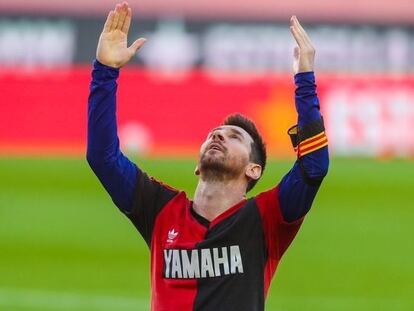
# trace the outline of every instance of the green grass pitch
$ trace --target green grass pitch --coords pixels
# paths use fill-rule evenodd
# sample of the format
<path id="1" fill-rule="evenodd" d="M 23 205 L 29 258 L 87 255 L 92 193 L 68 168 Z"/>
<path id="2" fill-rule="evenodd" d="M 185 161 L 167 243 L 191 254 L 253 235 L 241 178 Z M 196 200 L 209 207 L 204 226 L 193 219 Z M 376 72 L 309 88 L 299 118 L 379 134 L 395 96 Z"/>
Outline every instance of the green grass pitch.
<path id="1" fill-rule="evenodd" d="M 145 244 L 128 220 L 117 210 L 83 159 L 67 159 L 1 158 L 0 163 L 0 311 L 71 310 L 78 311 L 111 310 L 149 310 L 149 258 Z M 330 171 L 296 239 L 282 260 L 272 284 L 266 310 L 295 311 L 350 311 L 414 310 L 414 202 L 414 162 L 400 160 L 378 161 L 362 159 L 335 159 L 331 161 Z M 150 174 L 192 195 L 197 179 L 193 174 L 194 160 L 138 159 L 140 166 Z M 272 161 L 252 195 L 277 183 L 291 165 L 292 161 Z"/>

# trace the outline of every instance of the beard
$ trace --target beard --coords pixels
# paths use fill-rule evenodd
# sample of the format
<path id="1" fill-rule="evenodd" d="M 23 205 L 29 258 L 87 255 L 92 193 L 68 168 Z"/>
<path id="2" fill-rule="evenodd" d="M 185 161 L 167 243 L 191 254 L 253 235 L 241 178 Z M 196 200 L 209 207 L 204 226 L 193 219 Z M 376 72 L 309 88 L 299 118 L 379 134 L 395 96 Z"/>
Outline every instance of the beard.
<path id="1" fill-rule="evenodd" d="M 237 160 L 236 164 L 232 164 L 230 160 L 226 151 L 222 152 L 217 152 L 219 151 L 212 152 L 209 150 L 203 153 L 200 159 L 199 164 L 200 177 L 206 181 L 222 181 L 235 179 L 243 174 L 243 166 Z"/>

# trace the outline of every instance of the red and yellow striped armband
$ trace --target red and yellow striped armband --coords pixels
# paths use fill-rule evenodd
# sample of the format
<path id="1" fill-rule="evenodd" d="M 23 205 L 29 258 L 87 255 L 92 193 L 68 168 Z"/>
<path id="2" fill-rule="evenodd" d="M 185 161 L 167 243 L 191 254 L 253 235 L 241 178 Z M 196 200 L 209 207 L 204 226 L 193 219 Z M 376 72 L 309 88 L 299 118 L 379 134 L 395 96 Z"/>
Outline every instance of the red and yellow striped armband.
<path id="1" fill-rule="evenodd" d="M 306 126 L 301 129 L 296 125 L 292 127 L 287 131 L 291 139 L 293 147 L 299 158 L 310 153 L 322 148 L 328 145 L 328 142 L 323 122 L 323 118 Z"/>

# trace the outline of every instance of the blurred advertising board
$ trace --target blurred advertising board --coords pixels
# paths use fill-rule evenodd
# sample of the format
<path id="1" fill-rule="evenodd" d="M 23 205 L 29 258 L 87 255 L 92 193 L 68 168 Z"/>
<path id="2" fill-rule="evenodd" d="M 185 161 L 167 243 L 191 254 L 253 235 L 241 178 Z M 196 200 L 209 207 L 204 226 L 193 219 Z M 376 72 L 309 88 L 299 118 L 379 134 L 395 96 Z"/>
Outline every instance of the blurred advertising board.
<path id="1" fill-rule="evenodd" d="M 259 76 L 248 74 L 232 74 L 194 70 L 173 75 L 132 66 L 121 70 L 118 101 L 118 129 L 123 149 L 133 153 L 167 155 L 195 155 L 210 129 L 221 123 L 225 116 L 234 112 L 241 112 L 255 120 L 267 141 L 269 153 L 274 156 L 285 157 L 294 156 L 286 131 L 292 125 L 296 123 L 296 113 L 294 109 L 294 89 L 292 76 L 287 74 Z M 2 103 L 0 107 L 0 154 L 5 155 L 52 154 L 85 154 L 88 86 L 90 81 L 90 66 L 78 66 L 71 69 L 51 70 L 47 69 L 19 72 L 4 70 L 0 72 L 0 84 L 2 88 Z M 331 76 L 321 74 L 317 76 L 318 92 L 330 142 L 330 153 L 340 156 L 389 156 L 414 157 L 414 76 L 392 77 L 388 76 L 358 75 Z"/>
<path id="2" fill-rule="evenodd" d="M 287 23 L 261 22 L 196 21 L 176 18 L 138 20 L 131 30 L 130 40 L 144 35 L 148 40 L 145 46 L 133 61 L 152 70 L 172 72 L 200 68 L 204 70 L 224 70 L 234 72 L 250 71 L 257 75 L 290 72 L 294 44 Z M 44 67 L 49 68 L 88 63 L 94 57 L 97 42 L 104 20 L 97 18 L 92 19 L 45 17 L 21 17 L 11 16 L 0 19 L 0 67 L 19 67 L 23 68 Z M 329 73 L 337 72 L 354 73 L 414 73 L 414 32 L 412 27 L 395 26 L 342 25 L 328 24 L 314 24 L 306 26 L 317 49 L 317 69 Z"/>
<path id="3" fill-rule="evenodd" d="M 169 1 L 157 0 L 128 0 L 129 3 L 138 16 L 182 16 L 200 19 L 205 18 L 215 19 L 221 18 L 237 20 L 250 19 L 287 20 L 292 14 L 313 21 L 377 23 L 411 23 L 414 18 L 414 3 L 410 0 L 379 1 L 375 0 L 330 0 L 309 2 L 308 0 L 281 1 L 269 0 L 247 0 L 239 1 L 236 6 L 233 0 L 200 0 L 196 1 L 180 0 Z M 32 0 L 0 0 L 0 10 L 4 12 L 34 14 L 41 12 L 56 15 L 80 15 L 84 16 L 99 15 L 104 15 L 114 7 L 115 1 L 111 0 L 92 0 L 84 1 L 80 0 L 64 1 Z"/>

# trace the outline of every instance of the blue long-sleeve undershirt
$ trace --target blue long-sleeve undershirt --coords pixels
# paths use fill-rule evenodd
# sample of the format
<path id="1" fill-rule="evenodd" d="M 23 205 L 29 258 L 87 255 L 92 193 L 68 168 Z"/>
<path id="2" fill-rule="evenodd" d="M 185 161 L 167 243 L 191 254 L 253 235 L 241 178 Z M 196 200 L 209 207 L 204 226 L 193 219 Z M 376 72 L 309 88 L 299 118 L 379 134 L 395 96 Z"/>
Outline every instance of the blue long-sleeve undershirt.
<path id="1" fill-rule="evenodd" d="M 300 167 L 299 160 L 296 161 L 293 167 L 283 178 L 280 184 L 279 193 L 279 197 L 282 213 L 286 221 L 294 221 L 304 216 L 309 210 L 318 190 L 323 177 L 328 173 L 329 161 L 328 146 L 322 148 L 303 156 L 300 160 L 302 167 L 309 179 L 319 181 L 311 184 L 304 179 L 304 173 Z M 296 86 L 295 97 L 295 105 L 298 115 L 298 126 L 300 130 L 304 126 L 321 119 L 319 102 L 316 91 L 315 77 L 313 72 L 300 73 L 295 75 L 295 82 Z"/>
<path id="2" fill-rule="evenodd" d="M 88 101 L 88 125 L 87 148 L 87 159 L 90 166 L 106 190 L 110 195 L 114 203 L 123 211 L 127 211 L 132 207 L 133 194 L 137 179 L 138 167 L 125 156 L 124 156 L 119 147 L 119 139 L 117 135 L 116 110 L 116 97 L 117 85 L 116 80 L 119 75 L 119 70 L 106 66 L 95 60 L 90 89 L 90 93 Z"/>
<path id="3" fill-rule="evenodd" d="M 93 66 L 92 79 L 88 101 L 88 124 L 87 157 L 88 163 L 107 191 L 116 205 L 124 212 L 129 212 L 132 206 L 135 186 L 140 169 L 121 152 L 119 146 L 119 139 L 117 135 L 116 110 L 116 103 L 117 79 L 119 75 L 119 70 L 102 64 L 95 60 Z M 306 183 L 297 160 L 292 169 L 285 175 L 280 184 L 279 198 L 284 219 L 289 222 L 298 219 L 307 213 L 318 190 L 319 186 Z M 315 81 L 313 72 L 296 74 L 295 81 L 297 86 L 295 100 L 298 113 L 298 128 L 320 118 L 319 105 L 316 93 Z M 302 165 L 310 178 L 320 179 L 326 175 L 329 161 L 327 147 L 324 147 L 301 158 Z"/>

